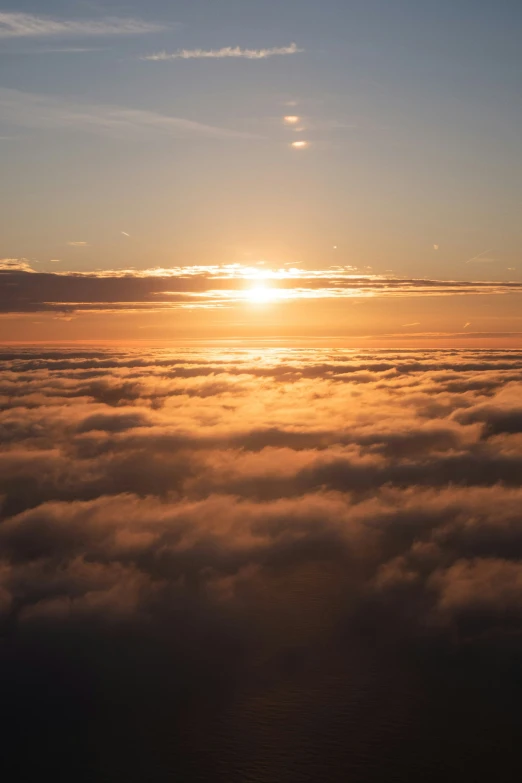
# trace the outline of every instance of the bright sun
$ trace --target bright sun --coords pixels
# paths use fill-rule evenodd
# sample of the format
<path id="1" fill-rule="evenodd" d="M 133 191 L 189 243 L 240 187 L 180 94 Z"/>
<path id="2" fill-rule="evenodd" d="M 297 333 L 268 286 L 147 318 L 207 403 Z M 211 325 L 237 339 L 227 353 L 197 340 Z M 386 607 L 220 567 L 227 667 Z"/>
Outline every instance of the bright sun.
<path id="1" fill-rule="evenodd" d="M 275 300 L 277 296 L 277 293 L 275 289 L 271 288 L 264 283 L 257 283 L 253 286 L 245 291 L 245 296 L 249 302 L 256 304 L 261 304 L 271 302 Z"/>

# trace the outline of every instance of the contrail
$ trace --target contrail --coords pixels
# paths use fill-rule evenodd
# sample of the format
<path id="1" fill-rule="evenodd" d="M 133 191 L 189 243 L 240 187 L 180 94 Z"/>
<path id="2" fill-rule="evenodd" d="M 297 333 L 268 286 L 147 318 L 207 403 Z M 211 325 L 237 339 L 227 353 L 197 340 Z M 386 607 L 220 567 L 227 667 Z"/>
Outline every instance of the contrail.
<path id="1" fill-rule="evenodd" d="M 464 262 L 466 263 L 470 263 L 494 251 L 491 249 L 482 252 Z"/>

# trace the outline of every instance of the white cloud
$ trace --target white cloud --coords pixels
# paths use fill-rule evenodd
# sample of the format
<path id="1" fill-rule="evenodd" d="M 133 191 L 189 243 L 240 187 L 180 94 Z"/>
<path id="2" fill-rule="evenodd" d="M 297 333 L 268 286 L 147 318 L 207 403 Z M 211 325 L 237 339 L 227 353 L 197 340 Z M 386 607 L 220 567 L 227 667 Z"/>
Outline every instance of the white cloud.
<path id="1" fill-rule="evenodd" d="M 84 104 L 52 96 L 38 95 L 0 87 L 0 110 L 3 120 L 19 126 L 44 129 L 67 129 L 114 136 L 118 138 L 155 133 L 162 133 L 168 135 L 199 135 L 218 138 L 245 138 L 254 139 L 260 137 L 246 132 L 207 125 L 187 119 L 165 115 L 156 112 L 103 104 Z"/>
<path id="2" fill-rule="evenodd" d="M 181 59 L 211 59 L 234 58 L 242 58 L 255 60 L 264 59 L 275 56 L 288 55 L 299 53 L 305 51 L 293 43 L 288 46 L 279 48 L 251 49 L 243 49 L 240 47 L 225 47 L 218 50 L 209 50 L 197 49 L 189 50 L 185 49 L 172 53 L 168 53 L 164 51 L 143 57 L 142 60 L 157 61 L 167 61 Z"/>
<path id="3" fill-rule="evenodd" d="M 89 244 L 85 241 L 69 241 L 67 244 L 72 247 L 85 247 Z"/>
<path id="4" fill-rule="evenodd" d="M 162 25 L 137 19 L 127 18 L 106 17 L 98 20 L 65 20 L 48 17 L 42 17 L 25 13 L 0 12 L 0 38 L 67 36 L 73 37 L 80 36 L 133 35 L 154 32 L 164 29 Z"/>

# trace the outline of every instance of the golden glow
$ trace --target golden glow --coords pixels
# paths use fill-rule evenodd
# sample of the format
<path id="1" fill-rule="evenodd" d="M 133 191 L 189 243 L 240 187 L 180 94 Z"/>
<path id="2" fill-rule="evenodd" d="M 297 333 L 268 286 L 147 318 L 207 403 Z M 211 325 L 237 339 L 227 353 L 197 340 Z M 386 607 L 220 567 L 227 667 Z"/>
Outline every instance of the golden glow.
<path id="1" fill-rule="evenodd" d="M 299 141 L 292 142 L 291 147 L 295 149 L 303 149 L 307 148 L 309 145 L 308 141 L 301 140 Z"/>
<path id="2" fill-rule="evenodd" d="M 289 115 L 284 117 L 284 123 L 288 125 L 295 125 L 300 122 L 301 117 L 294 115 Z"/>

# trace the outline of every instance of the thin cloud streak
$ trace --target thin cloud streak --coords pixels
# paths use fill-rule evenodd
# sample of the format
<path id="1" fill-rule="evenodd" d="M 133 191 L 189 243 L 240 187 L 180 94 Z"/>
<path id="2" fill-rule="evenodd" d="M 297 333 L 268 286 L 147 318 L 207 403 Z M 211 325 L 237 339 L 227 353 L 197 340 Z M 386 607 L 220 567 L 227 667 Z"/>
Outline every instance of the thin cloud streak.
<path id="1" fill-rule="evenodd" d="M 147 61 L 162 61 L 200 59 L 213 59 L 240 58 L 254 60 L 266 59 L 275 56 L 283 56 L 301 53 L 305 50 L 300 48 L 293 42 L 290 46 L 258 49 L 244 49 L 240 47 L 226 47 L 216 50 L 211 50 L 195 49 L 189 50 L 185 49 L 170 53 L 163 51 L 150 55 L 140 58 Z"/>
<path id="2" fill-rule="evenodd" d="M 67 20 L 24 13 L 0 12 L 0 38 L 45 37 L 53 37 L 66 36 L 71 37 L 121 35 L 137 35 L 147 33 L 158 32 L 165 27 L 161 24 L 130 18 L 105 17 L 98 20 L 81 19 L 73 20 Z"/>
<path id="3" fill-rule="evenodd" d="M 93 46 L 86 47 L 78 46 L 61 46 L 41 48 L 36 48 L 32 46 L 24 49 L 11 50 L 9 54 L 15 54 L 24 56 L 29 55 L 34 56 L 50 54 L 83 54 L 107 51 L 107 47 Z"/>
<path id="4" fill-rule="evenodd" d="M 138 137 L 142 138 L 144 134 L 183 135 L 199 135 L 204 137 L 246 139 L 259 139 L 259 136 L 243 131 L 218 127 L 182 118 L 165 115 L 157 112 L 103 104 L 85 104 L 52 96 L 38 95 L 0 87 L 0 111 L 5 122 L 24 127 L 43 129 L 61 129 L 100 134 L 120 138 Z"/>

